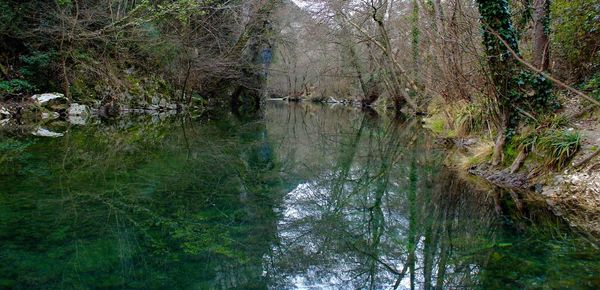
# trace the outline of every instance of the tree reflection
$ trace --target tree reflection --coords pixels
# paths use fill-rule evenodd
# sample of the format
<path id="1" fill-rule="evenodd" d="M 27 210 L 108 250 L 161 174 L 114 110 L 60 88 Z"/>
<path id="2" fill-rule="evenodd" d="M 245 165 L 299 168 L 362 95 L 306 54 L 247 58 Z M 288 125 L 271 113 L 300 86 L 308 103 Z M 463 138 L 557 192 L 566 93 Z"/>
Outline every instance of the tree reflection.
<path id="1" fill-rule="evenodd" d="M 37 140 L 26 153 L 30 158 L 17 160 L 14 166 L 18 171 L 0 175 L 1 216 L 0 231 L 2 264 L 0 268 L 1 288 L 95 288 L 99 287 L 134 288 L 266 288 L 260 264 L 276 237 L 276 216 L 273 209 L 282 191 L 276 157 L 268 144 L 265 124 L 258 119 L 240 119 L 233 117 L 217 121 L 197 122 L 166 120 L 156 123 L 128 118 L 111 123 L 71 130 L 63 139 Z"/>
<path id="2" fill-rule="evenodd" d="M 525 206 L 511 194 L 495 189 L 478 190 L 443 166 L 443 152 L 434 148 L 433 142 L 414 119 L 401 123 L 383 120 L 369 123 L 369 116 L 347 117 L 348 112 L 341 111 L 339 116 L 313 115 L 304 113 L 326 109 L 299 107 L 289 113 L 295 122 L 268 124 L 272 131 L 289 131 L 302 132 L 290 140 L 281 141 L 290 153 L 282 162 L 296 162 L 301 158 L 305 167 L 292 175 L 303 177 L 298 186 L 288 193 L 281 209 L 282 217 L 278 224 L 279 243 L 274 246 L 273 256 L 268 258 L 269 274 L 273 288 L 298 287 L 322 287 L 344 289 L 370 288 L 439 289 L 490 286 L 496 287 L 509 281 L 499 268 L 512 266 L 495 260 L 509 249 L 519 251 L 525 261 L 531 259 L 527 250 L 503 241 L 507 231 L 512 240 L 513 228 L 524 230 L 519 235 L 538 240 L 564 226 L 560 221 L 551 219 L 543 206 L 531 201 Z M 327 140 L 325 149 L 311 150 L 305 146 L 322 146 L 320 140 Z M 536 232 L 536 225 L 545 220 L 543 230 Z M 341 116 L 350 121 L 340 125 L 336 119 Z M 529 283 L 516 283 L 514 287 L 523 287 Z M 504 208 L 503 213 L 496 210 L 497 204 Z M 495 273 L 495 277 L 485 273 Z"/>
<path id="3" fill-rule="evenodd" d="M 373 113 L 365 114 L 343 106 L 328 108 L 323 106 L 270 104 L 264 114 L 233 115 L 217 120 L 137 120 L 130 118 L 78 128 L 70 128 L 62 139 L 11 139 L 1 148 L 0 173 L 0 288 L 83 288 L 204 289 L 369 288 L 436 289 L 445 288 L 527 288 L 541 285 L 567 289 L 575 283 L 598 289 L 599 251 L 564 228 L 564 223 L 526 194 L 492 189 L 478 190 L 442 165 L 444 156 L 415 119 L 398 123 Z"/>

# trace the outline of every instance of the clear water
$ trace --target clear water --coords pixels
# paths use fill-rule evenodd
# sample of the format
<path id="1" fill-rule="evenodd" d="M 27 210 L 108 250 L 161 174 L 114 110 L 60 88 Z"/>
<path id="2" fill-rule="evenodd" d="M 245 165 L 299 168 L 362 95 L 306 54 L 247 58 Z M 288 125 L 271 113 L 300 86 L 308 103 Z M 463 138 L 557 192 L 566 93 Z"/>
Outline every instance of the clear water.
<path id="1" fill-rule="evenodd" d="M 487 188 L 461 179 L 442 165 L 445 155 L 414 119 L 401 123 L 346 108 L 269 103 L 261 116 L 245 117 L 230 115 L 216 120 L 175 118 L 159 121 L 141 117 L 69 127 L 61 138 L 1 136 L 0 148 L 0 288 L 29 289 L 37 288 L 84 289 L 100 288 L 137 289 L 391 289 L 474 288 L 487 289 L 560 288 L 587 289 L 600 288 L 600 252 L 591 242 L 569 229 L 561 219 L 552 215 L 540 201 L 522 194 Z"/>

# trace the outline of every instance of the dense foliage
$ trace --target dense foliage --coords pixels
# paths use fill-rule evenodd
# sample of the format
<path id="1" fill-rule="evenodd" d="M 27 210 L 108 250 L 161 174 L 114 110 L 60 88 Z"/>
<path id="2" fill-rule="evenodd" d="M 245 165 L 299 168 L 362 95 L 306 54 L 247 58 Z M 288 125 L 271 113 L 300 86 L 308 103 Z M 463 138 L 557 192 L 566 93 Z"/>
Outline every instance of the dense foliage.
<path id="1" fill-rule="evenodd" d="M 221 91 L 228 86 L 234 88 L 239 85 L 247 87 L 256 86 L 256 79 L 246 78 L 245 68 L 253 67 L 261 47 L 250 50 L 246 48 L 269 43 L 263 36 L 263 22 L 268 21 L 269 14 L 277 2 L 266 1 L 192 1 L 188 0 L 168 1 L 79 1 L 75 0 L 55 1 L 19 1 L 1 0 L 0 4 L 2 21 L 0 28 L 0 60 L 3 80 L 0 84 L 0 88 L 3 98 L 36 92 L 59 91 L 81 102 L 114 101 L 134 106 L 148 102 L 150 98 L 157 95 L 182 102 L 191 100 L 192 91 L 201 91 L 203 95 L 210 95 Z"/>
<path id="2" fill-rule="evenodd" d="M 566 67 L 565 76 L 577 80 L 585 80 L 595 73 L 600 72 L 600 4 L 596 1 L 577 0 L 573 1 L 565 0 L 553 0 L 551 12 L 553 36 L 554 37 L 553 46 L 558 56 L 555 60 Z"/>

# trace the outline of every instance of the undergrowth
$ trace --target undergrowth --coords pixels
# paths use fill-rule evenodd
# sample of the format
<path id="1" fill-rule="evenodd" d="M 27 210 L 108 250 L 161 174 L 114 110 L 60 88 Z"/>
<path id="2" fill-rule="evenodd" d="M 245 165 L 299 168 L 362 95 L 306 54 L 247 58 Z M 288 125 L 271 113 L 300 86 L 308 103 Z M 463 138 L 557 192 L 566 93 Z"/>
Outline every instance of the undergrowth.
<path id="1" fill-rule="evenodd" d="M 520 151 L 533 152 L 537 154 L 541 157 L 541 162 L 546 166 L 550 168 L 560 170 L 565 167 L 579 149 L 581 145 L 581 138 L 578 132 L 571 130 L 550 127 L 538 130 L 530 130 L 515 137 L 505 151 L 507 160 L 513 160 Z"/>
<path id="2" fill-rule="evenodd" d="M 547 165 L 561 170 L 575 154 L 579 149 L 581 145 L 580 142 L 580 135 L 578 132 L 574 132 L 567 130 L 551 130 L 539 138 L 538 144 L 545 153 Z"/>

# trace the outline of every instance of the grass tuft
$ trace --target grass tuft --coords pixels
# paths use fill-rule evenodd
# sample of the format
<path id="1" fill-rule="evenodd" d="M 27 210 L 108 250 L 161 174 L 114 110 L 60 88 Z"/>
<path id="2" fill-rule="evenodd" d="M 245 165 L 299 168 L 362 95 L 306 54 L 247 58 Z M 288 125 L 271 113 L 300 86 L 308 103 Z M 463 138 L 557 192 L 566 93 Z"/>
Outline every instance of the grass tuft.
<path id="1" fill-rule="evenodd" d="M 551 130 L 539 138 L 538 143 L 540 147 L 546 154 L 547 160 L 547 164 L 558 169 L 562 169 L 575 154 L 579 149 L 581 145 L 580 133 L 567 130 Z"/>

